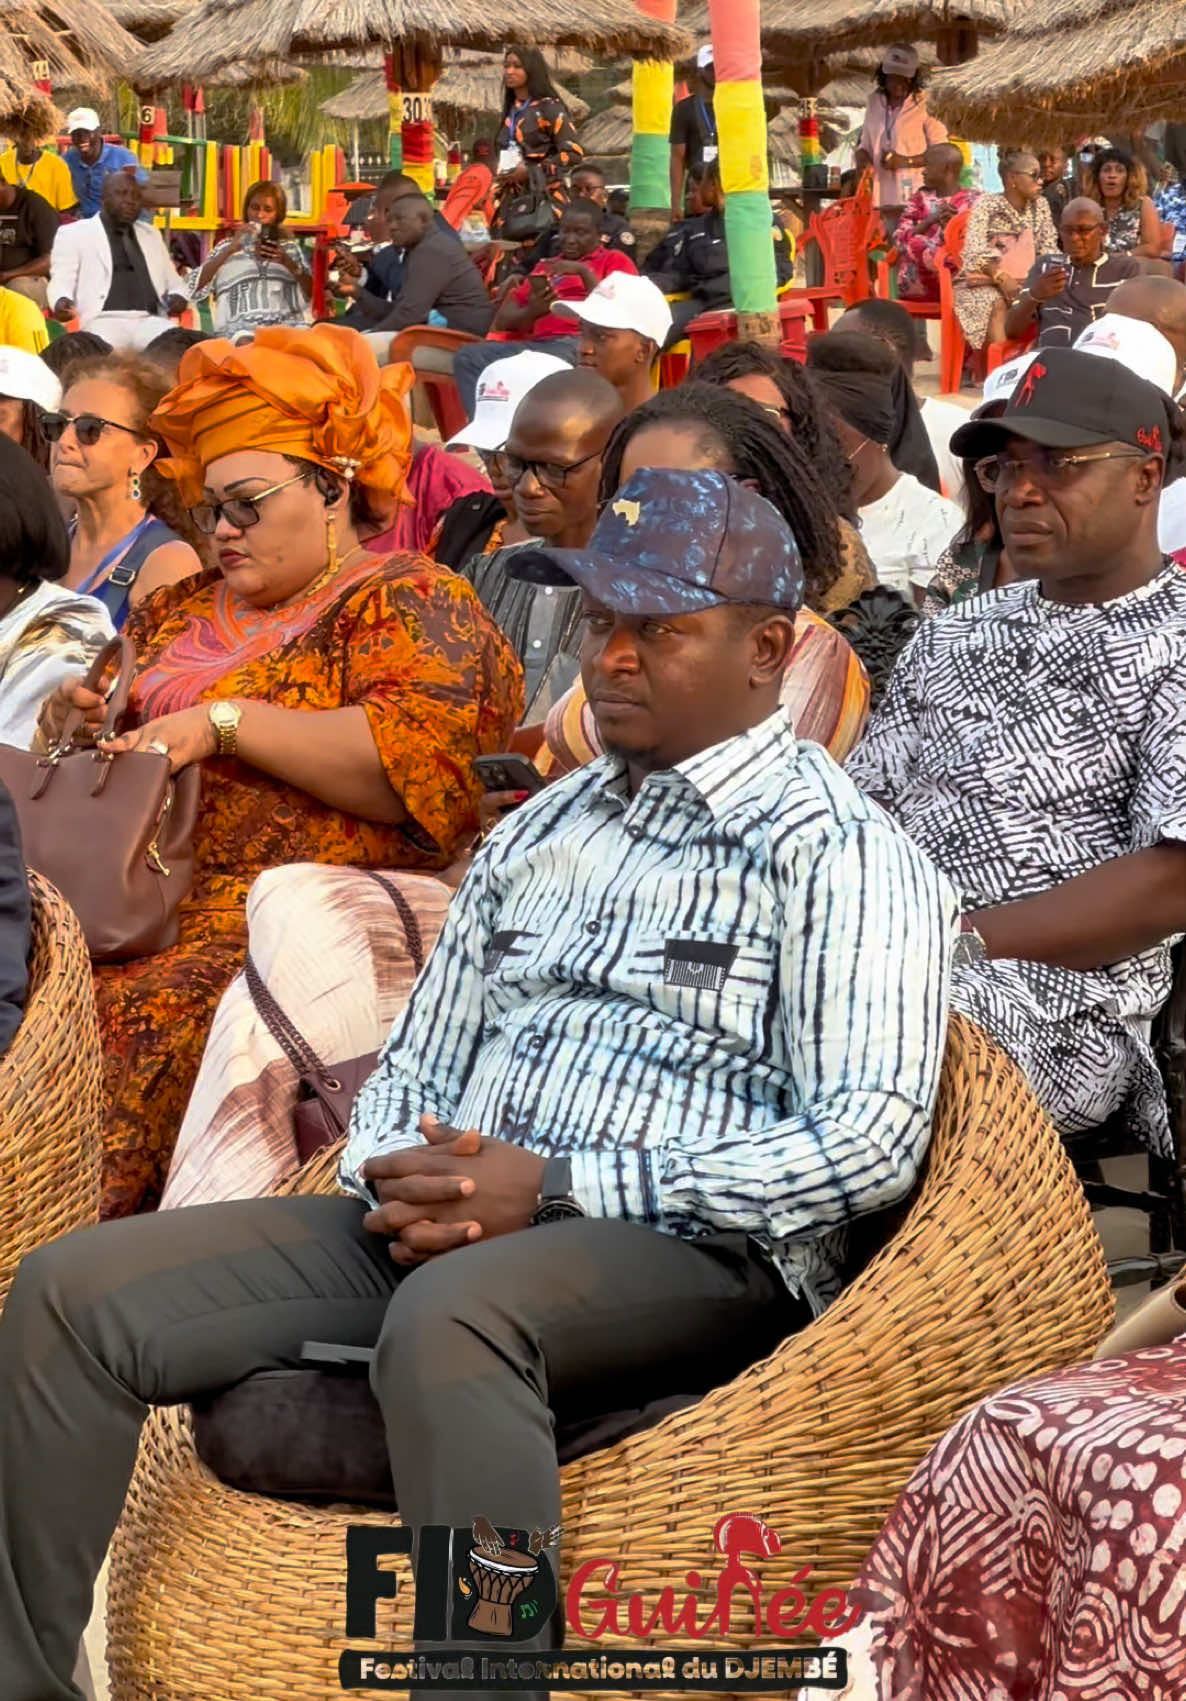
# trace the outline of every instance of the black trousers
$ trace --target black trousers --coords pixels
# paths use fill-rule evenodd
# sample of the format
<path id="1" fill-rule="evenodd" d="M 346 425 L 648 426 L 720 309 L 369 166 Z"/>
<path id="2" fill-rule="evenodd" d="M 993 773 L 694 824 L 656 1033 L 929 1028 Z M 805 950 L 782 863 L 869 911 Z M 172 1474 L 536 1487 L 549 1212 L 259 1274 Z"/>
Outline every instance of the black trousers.
<path id="1" fill-rule="evenodd" d="M 600 1220 L 569 1221 L 469 1246 L 404 1274 L 389 1259 L 387 1241 L 362 1230 L 363 1205 L 348 1198 L 266 1198 L 160 1213 L 75 1232 L 33 1253 L 18 1271 L 0 1322 L 0 1696 L 5 1701 L 76 1701 L 71 1678 L 96 1576 L 121 1512 L 147 1408 L 188 1401 L 259 1371 L 296 1366 L 307 1339 L 378 1347 L 371 1378 L 383 1412 L 398 1504 L 405 1524 L 466 1526 L 480 1513 L 496 1524 L 547 1528 L 559 1522 L 559 1488 L 552 1413 L 573 1417 L 639 1405 L 666 1394 L 703 1391 L 728 1380 L 805 1322 L 806 1312 L 742 1235 L 692 1243 L 636 1226 Z"/>

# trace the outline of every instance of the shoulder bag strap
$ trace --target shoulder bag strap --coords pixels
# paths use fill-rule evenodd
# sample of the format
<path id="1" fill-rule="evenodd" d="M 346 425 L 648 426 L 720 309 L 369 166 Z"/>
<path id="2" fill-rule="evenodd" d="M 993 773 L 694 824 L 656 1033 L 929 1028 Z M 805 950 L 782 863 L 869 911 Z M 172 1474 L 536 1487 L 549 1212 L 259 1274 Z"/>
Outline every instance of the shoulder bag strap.
<path id="1" fill-rule="evenodd" d="M 328 1085 L 334 1080 L 329 1070 L 281 1007 L 264 982 L 252 957 L 248 952 L 244 972 L 249 994 L 268 1031 L 300 1075 L 317 1079 Z M 422 934 L 414 911 L 404 895 L 393 882 L 371 870 L 363 871 L 387 893 L 401 918 L 408 948 L 417 975 L 422 971 L 425 959 Z"/>

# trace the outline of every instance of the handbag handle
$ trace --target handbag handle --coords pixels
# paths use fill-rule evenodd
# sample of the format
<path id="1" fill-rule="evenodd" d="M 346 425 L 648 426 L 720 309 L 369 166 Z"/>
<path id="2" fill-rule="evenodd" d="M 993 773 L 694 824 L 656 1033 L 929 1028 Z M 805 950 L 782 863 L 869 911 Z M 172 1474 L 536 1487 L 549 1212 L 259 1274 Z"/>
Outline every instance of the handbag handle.
<path id="1" fill-rule="evenodd" d="M 104 676 L 112 662 L 118 657 L 119 671 L 109 698 L 101 736 L 112 737 L 118 732 L 119 724 L 126 710 L 136 667 L 136 654 L 130 640 L 120 634 L 107 642 L 94 660 L 83 682 L 85 689 L 99 693 Z M 57 748 L 61 754 L 73 748 L 73 741 L 85 718 L 85 710 L 74 706 L 67 714 Z"/>
<path id="2" fill-rule="evenodd" d="M 245 978 L 250 996 L 272 1037 L 300 1075 L 316 1078 L 335 1091 L 340 1087 L 325 1064 L 286 1014 L 265 984 L 249 952 L 245 964 Z M 372 870 L 364 870 L 365 874 L 384 890 L 393 903 L 402 921 L 407 945 L 417 976 L 422 972 L 425 960 L 422 935 L 418 920 L 410 903 L 394 883 Z"/>

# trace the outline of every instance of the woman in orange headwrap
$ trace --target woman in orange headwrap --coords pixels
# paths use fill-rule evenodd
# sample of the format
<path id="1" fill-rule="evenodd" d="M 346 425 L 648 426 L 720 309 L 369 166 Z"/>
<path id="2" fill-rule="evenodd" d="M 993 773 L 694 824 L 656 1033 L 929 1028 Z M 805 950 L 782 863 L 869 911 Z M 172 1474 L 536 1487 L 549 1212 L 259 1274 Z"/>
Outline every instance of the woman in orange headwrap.
<path id="1" fill-rule="evenodd" d="M 203 791 L 196 833 L 196 876 L 176 947 L 157 956 L 95 971 L 106 1068 L 104 1215 L 121 1215 L 156 1204 L 217 1000 L 244 960 L 246 891 L 260 872 L 296 861 L 429 870 L 443 868 L 478 820 L 473 756 L 504 748 L 523 705 L 518 662 L 466 582 L 418 555 L 370 553 L 364 538 L 388 530 L 403 492 L 410 447 L 405 368 L 380 369 L 361 336 L 339 327 L 263 329 L 247 347 L 213 340 L 191 348 L 152 422 L 172 453 L 164 469 L 177 479 L 196 524 L 212 538 L 217 567 L 145 598 L 126 628 L 140 661 L 130 703 L 139 727 L 114 745 L 167 750 L 174 770 L 203 763 Z M 60 689 L 43 710 L 43 736 L 53 737 L 73 704 L 101 721 L 100 700 L 74 680 Z"/>

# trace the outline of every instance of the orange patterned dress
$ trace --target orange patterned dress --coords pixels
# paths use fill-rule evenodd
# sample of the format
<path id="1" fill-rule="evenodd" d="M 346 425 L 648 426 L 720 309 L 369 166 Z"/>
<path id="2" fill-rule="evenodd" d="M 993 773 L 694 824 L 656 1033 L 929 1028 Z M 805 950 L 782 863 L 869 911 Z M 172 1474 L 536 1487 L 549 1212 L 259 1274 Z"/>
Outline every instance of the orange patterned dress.
<path id="1" fill-rule="evenodd" d="M 155 592 L 132 614 L 127 631 L 141 661 L 130 704 L 139 723 L 203 701 L 246 698 L 309 711 L 364 707 L 382 763 L 411 820 L 399 827 L 361 820 L 233 758 L 206 761 L 195 837 L 196 871 L 177 946 L 156 956 L 95 969 L 104 1052 L 106 1101 L 103 1216 L 120 1216 L 156 1206 L 217 1002 L 244 960 L 246 892 L 261 871 L 294 862 L 430 870 L 445 867 L 478 820 L 473 756 L 505 749 L 523 707 L 519 662 L 466 582 L 422 557 L 398 553 L 385 560 L 370 556 L 283 609 L 255 611 L 235 600 L 216 571 Z"/>

